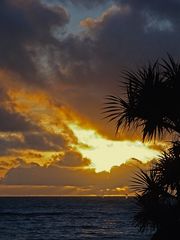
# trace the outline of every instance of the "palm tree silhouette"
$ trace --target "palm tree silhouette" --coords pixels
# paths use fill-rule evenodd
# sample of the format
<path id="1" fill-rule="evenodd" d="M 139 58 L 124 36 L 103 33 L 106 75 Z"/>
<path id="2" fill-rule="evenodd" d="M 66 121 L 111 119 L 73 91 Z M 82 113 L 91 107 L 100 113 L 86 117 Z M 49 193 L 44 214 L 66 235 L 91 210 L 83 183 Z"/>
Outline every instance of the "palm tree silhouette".
<path id="1" fill-rule="evenodd" d="M 167 61 L 163 59 L 161 64 L 157 61 L 153 64 L 140 68 L 136 72 L 128 71 L 123 72 L 124 81 L 123 83 L 126 90 L 126 98 L 124 99 L 118 96 L 109 96 L 106 98 L 107 102 L 104 108 L 104 112 L 109 120 L 110 121 L 116 120 L 116 132 L 121 127 L 142 127 L 143 140 L 146 138 L 153 139 L 151 138 L 161 137 L 166 131 L 180 133 L 180 109 L 178 105 L 180 101 L 180 96 L 179 92 L 180 88 L 180 64 L 175 62 L 169 54 Z"/>
<path id="2" fill-rule="evenodd" d="M 169 239 L 178 239 L 179 230 L 180 224 L 180 155 L 176 153 L 177 147 L 180 152 L 180 146 L 179 142 L 174 142 L 171 148 L 163 152 L 161 156 L 148 172 L 146 172 L 141 170 L 136 174 L 132 181 L 132 187 L 136 192 L 136 202 L 138 207 L 138 211 L 134 218 L 136 224 L 140 229 L 141 232 L 149 228 L 157 231 L 156 232 L 152 239 L 162 240 Z"/>
<path id="3" fill-rule="evenodd" d="M 127 71 L 123 72 L 124 81 L 123 86 L 127 92 L 125 98 L 109 95 L 106 99 L 107 101 L 104 108 L 105 117 L 112 121 L 116 120 L 116 133 L 120 127 L 129 129 L 134 128 L 141 128 L 143 141 L 147 138 L 149 140 L 163 137 L 164 133 L 176 134 L 179 138 L 180 130 L 180 64 L 173 59 L 169 54 L 166 59 L 162 59 L 161 63 L 158 60 L 153 63 L 138 69 L 137 71 Z M 180 141 L 172 141 L 172 146 L 168 150 L 164 151 L 155 164 L 147 172 L 140 170 L 134 177 L 132 181 L 132 186 L 136 193 L 136 201 L 139 211 L 135 214 L 134 219 L 141 232 L 149 228 L 154 230 L 153 240 L 179 239 L 178 236 L 180 224 Z"/>

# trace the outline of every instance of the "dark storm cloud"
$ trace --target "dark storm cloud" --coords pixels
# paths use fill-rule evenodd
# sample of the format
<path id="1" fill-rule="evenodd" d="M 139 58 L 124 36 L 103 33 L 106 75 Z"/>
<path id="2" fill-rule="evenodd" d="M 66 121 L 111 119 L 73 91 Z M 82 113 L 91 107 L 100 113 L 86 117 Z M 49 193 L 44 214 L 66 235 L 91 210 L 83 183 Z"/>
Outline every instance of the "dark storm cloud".
<path id="1" fill-rule="evenodd" d="M 38 131 L 40 132 L 30 133 L 25 133 L 24 136 L 24 148 L 29 149 L 37 150 L 42 151 L 59 151 L 65 148 L 67 143 L 63 136 L 59 134 L 45 132 L 41 131 Z"/>
<path id="2" fill-rule="evenodd" d="M 5 156 L 10 154 L 11 149 L 17 149 L 21 144 L 22 146 L 22 143 L 20 139 L 16 136 L 0 136 L 0 156 Z"/>
<path id="3" fill-rule="evenodd" d="M 60 38 L 60 43 L 53 35 L 53 31 L 54 27 L 62 27 L 69 21 L 69 17 L 67 13 L 61 5 L 52 6 L 44 4 L 40 1 L 31 0 L 27 1 L 18 0 L 14 1 L 3 0 L 0 4 L 0 24 L 1 30 L 0 49 L 1 53 L 0 60 L 0 67 L 9 69 L 30 77 L 32 81 L 36 81 L 37 67 L 42 68 L 46 58 L 49 58 L 46 63 L 54 70 L 58 72 L 58 77 L 68 82 L 74 81 L 80 83 L 86 79 L 87 84 L 91 75 L 91 82 L 94 80 L 99 82 L 103 81 L 106 85 L 109 78 L 117 80 L 119 76 L 117 71 L 123 63 L 124 66 L 136 62 L 144 56 L 150 58 L 152 57 L 152 53 L 157 53 L 158 44 L 161 44 L 161 49 L 158 49 L 158 55 L 165 51 L 172 50 L 167 48 L 167 44 L 171 43 L 173 35 L 168 32 L 156 32 L 145 34 L 144 30 L 149 21 L 154 21 L 149 23 L 149 29 L 158 24 L 165 28 L 171 27 L 171 23 L 167 22 L 169 17 L 175 18 L 174 13 L 178 12 L 179 6 L 179 1 L 166 1 L 166 5 L 161 1 L 145 1 L 137 0 L 133 1 L 129 0 L 125 1 L 114 1 L 119 7 L 128 6 L 133 9 L 130 14 L 123 14 L 123 11 L 109 11 L 94 28 L 89 29 L 89 33 L 82 38 L 82 36 L 76 35 L 71 35 L 63 40 Z M 99 0 L 91 1 L 71 0 L 72 3 L 77 6 L 83 5 L 89 7 L 103 4 L 111 1 Z M 158 12 L 157 14 L 163 15 L 163 19 L 159 18 L 152 20 L 153 16 L 148 17 L 142 15 L 142 11 L 148 9 Z M 66 3 L 66 1 L 55 1 L 61 3 Z M 67 77 L 63 72 L 69 72 Z M 139 55 L 141 49 L 141 58 Z M 178 38 L 175 42 L 179 42 Z M 48 69 L 44 68 L 44 72 Z"/>
<path id="4" fill-rule="evenodd" d="M 0 154 L 1 156 L 11 154 L 12 151 L 15 150 L 19 151 L 26 150 L 48 151 L 61 151 L 67 148 L 67 142 L 66 140 L 62 135 L 58 134 L 49 133 L 42 130 L 38 130 L 40 131 L 30 132 L 24 132 L 20 138 L 18 135 L 13 135 L 11 134 L 6 136 L 4 135 L 0 135 Z"/>
<path id="5" fill-rule="evenodd" d="M 30 149 L 28 150 L 47 151 L 61 151 L 62 149 L 66 149 L 67 145 L 67 140 L 64 135 L 60 134 L 51 133 L 47 131 L 42 129 L 39 125 L 32 120 L 23 115 L 15 110 L 13 101 L 9 96 L 4 89 L 0 89 L 0 148 L 0 156 L 6 155 L 10 154 L 11 156 L 12 151 L 16 150 L 20 151 Z"/>
<path id="6" fill-rule="evenodd" d="M 2 0 L 0 4 L 0 30 L 1 28 L 0 50 L 1 54 L 0 59 L 0 67 L 5 68 L 30 77 L 32 81 L 36 79 L 37 69 L 36 60 L 38 60 L 43 62 L 46 54 L 52 53 L 53 48 L 56 52 L 58 46 L 60 53 L 65 46 L 65 59 L 61 58 L 61 64 L 64 65 L 69 60 L 67 55 L 76 59 L 74 66 L 70 66 L 75 78 L 79 81 L 77 74 L 81 67 L 82 79 L 89 75 L 89 71 L 86 65 L 91 66 L 92 63 L 96 64 L 98 60 L 97 56 L 101 58 L 101 55 L 106 52 L 109 55 L 108 62 L 116 63 L 111 61 L 117 56 L 119 63 L 121 58 L 125 57 L 122 48 L 127 50 L 128 45 L 131 48 L 128 40 L 127 45 L 123 46 L 120 44 L 131 38 L 134 46 L 140 46 L 145 47 L 145 40 L 143 46 L 139 40 L 144 37 L 143 33 L 139 39 L 135 39 L 136 34 L 132 38 L 138 27 L 138 23 L 141 26 L 145 24 L 145 20 L 142 16 L 142 10 L 148 10 L 156 12 L 164 18 L 170 18 L 171 21 L 179 18 L 178 11 L 179 13 L 180 3 L 177 1 L 172 1 L 168 0 L 164 5 L 164 1 L 147 1 L 137 0 L 133 1 L 129 0 L 125 1 L 114 1 L 119 7 L 123 3 L 130 6 L 134 10 L 135 8 L 139 15 L 132 14 L 128 16 L 128 21 L 119 16 L 122 14 L 118 13 L 119 17 L 113 20 L 117 21 L 114 25 L 112 19 L 109 19 L 109 27 L 107 30 L 107 24 L 105 24 L 101 27 L 101 31 L 93 34 L 98 42 L 91 41 L 91 39 L 86 38 L 82 41 L 83 39 L 68 37 L 61 45 L 52 34 L 54 27 L 64 27 L 69 20 L 69 17 L 67 13 L 61 5 L 55 7 L 44 4 L 41 0 L 36 1 L 34 0 L 26 1 L 18 0 L 14 1 L 6 0 Z M 82 5 L 86 7 L 90 7 L 103 4 L 109 1 L 101 0 L 90 1 L 74 0 L 70 0 L 74 5 L 78 6 Z M 85 61 L 86 66 L 84 69 L 84 74 L 82 71 L 83 65 L 82 61 Z M 103 43 L 102 39 L 106 41 L 99 50 L 99 44 Z M 93 60 L 91 51 L 96 52 Z M 66 3 L 66 1 L 55 1 L 61 3 Z M 118 58 L 119 52 L 122 52 L 121 57 Z M 108 36 L 112 38 L 108 43 Z M 146 44 L 151 44 L 152 38 L 151 40 Z M 90 65 L 88 59 L 92 59 Z M 160 37 L 165 39 L 166 36 L 160 36 Z M 92 47 L 95 43 L 97 48 Z M 137 30 L 137 37 L 140 32 Z M 97 77 L 101 77 L 97 72 Z M 103 33 L 101 32 L 104 25 Z M 144 31 L 142 27 L 140 31 Z M 37 55 L 41 53 L 41 57 Z M 103 65 L 104 61 L 102 63 L 103 67 L 107 67 Z M 112 69 L 110 65 L 108 69 Z M 102 71 L 101 67 L 98 71 Z M 109 74 L 114 72 L 113 70 Z"/>
<path id="7" fill-rule="evenodd" d="M 33 130 L 35 130 L 37 127 L 34 125 L 27 119 L 19 113 L 15 112 L 12 112 L 0 107 L 0 131 L 3 132 L 23 132 Z"/>
<path id="8" fill-rule="evenodd" d="M 100 17 L 96 19 L 86 19 L 80 23 L 84 26 L 84 34 L 68 35 L 65 39 L 61 40 L 61 58 L 59 58 L 60 74 L 59 80 L 63 83 L 70 85 L 70 89 L 66 88 L 63 96 L 69 104 L 89 118 L 93 122 L 97 123 L 97 116 L 101 117 L 99 113 L 100 109 L 99 105 L 103 100 L 105 95 L 117 92 L 117 84 L 120 80 L 121 70 L 127 69 L 132 69 L 142 65 L 147 62 L 158 58 L 165 57 L 167 51 L 176 58 L 180 54 L 179 43 L 180 41 L 179 26 L 176 21 L 170 20 L 170 12 L 166 11 L 163 16 L 160 16 L 160 8 L 158 17 L 143 12 L 146 8 L 145 4 L 141 4 L 136 0 L 134 4 L 128 1 L 122 5 L 119 0 L 118 4 L 110 8 Z M 155 9 L 155 2 L 145 1 L 151 9 Z M 103 125 L 100 119 L 99 128 Z M 161 1 L 164 9 L 166 5 Z M 177 3 L 176 7 L 180 10 Z"/>
<path id="9" fill-rule="evenodd" d="M 28 119 L 20 113 L 16 112 L 13 108 L 13 103 L 6 92 L 2 87 L 0 90 L 0 132 L 22 132 L 36 130 L 37 128 L 37 126 L 36 126 Z M 8 104 L 9 108 L 4 107 Z"/>
<path id="10" fill-rule="evenodd" d="M 127 4 L 131 6 L 133 8 L 137 9 L 141 11 L 149 11 L 158 15 L 166 17 L 170 17 L 172 19 L 180 18 L 179 14 L 180 2 L 179 0 L 165 0 L 167 1 L 161 0 L 150 0 L 152 1 L 146 0 L 95 0 L 91 1 L 87 0 L 68 0 L 70 1 L 62 0 L 57 0 L 49 1 L 51 0 L 47 0 L 45 1 L 50 3 L 53 2 L 67 5 L 70 3 L 77 7 L 81 6 L 89 9 L 90 8 L 94 8 L 98 6 L 100 6 L 106 3 L 110 4 L 114 3 L 118 5 Z"/>
<path id="11" fill-rule="evenodd" d="M 19 167 L 12 169 L 8 172 L 6 176 L 3 180 L 3 184 L 10 184 L 31 185 L 58 185 L 65 186 L 63 185 L 75 186 L 90 185 L 92 182 L 92 178 L 94 183 L 96 176 L 94 171 L 90 172 L 89 171 L 77 170 L 73 170 L 69 168 L 62 168 L 55 166 L 43 167 L 39 166 L 35 166 L 28 168 L 19 166 Z M 89 178 L 89 176 L 93 176 Z"/>
<path id="12" fill-rule="evenodd" d="M 29 78 L 43 87 L 43 83 L 50 80 L 55 89 L 47 88 L 49 94 L 58 101 L 62 100 L 82 115 L 85 116 L 99 128 L 102 128 L 102 122 L 100 114 L 100 106 L 106 94 L 117 93 L 116 85 L 120 78 L 121 70 L 125 68 L 133 68 L 157 57 L 164 57 L 167 51 L 176 57 L 180 54 L 179 44 L 180 40 L 179 15 L 180 5 L 179 1 L 150 1 L 134 0 L 112 1 L 115 5 L 105 11 L 102 15 L 95 19 L 85 19 L 81 23 L 84 27 L 84 31 L 80 33 L 66 34 L 62 36 L 61 30 L 69 22 L 69 16 L 61 4 L 67 1 L 54 1 L 57 5 L 45 4 L 45 2 L 53 2 L 49 1 L 32 0 L 28 1 L 17 0 L 13 1 L 3 0 L 0 4 L 0 29 L 1 33 L 0 46 L 0 68 L 5 68 L 11 71 L 14 71 L 26 77 L 21 80 L 29 83 Z M 110 1 L 97 0 L 93 1 L 79 0 L 71 0 L 74 6 L 83 6 L 88 8 L 103 4 Z M 45 78 L 43 74 L 49 71 L 49 79 Z M 60 30 L 56 29 L 60 26 Z"/>
<path id="13" fill-rule="evenodd" d="M 57 2 L 65 4 L 69 3 L 69 2 L 75 5 L 76 6 L 82 6 L 88 8 L 93 8 L 103 4 L 109 1 L 107 0 L 95 0 L 91 1 L 87 0 L 68 0 L 70 1 L 64 0 L 54 0 Z"/>
<path id="14" fill-rule="evenodd" d="M 94 189 L 108 189 L 106 188 L 112 189 L 120 187 L 128 186 L 130 183 L 134 174 L 138 170 L 137 166 L 145 170 L 149 169 L 149 164 L 145 164 L 135 159 L 133 159 L 128 162 L 119 166 L 113 167 L 110 172 L 102 172 L 96 173 L 94 169 L 84 169 L 64 168 L 52 165 L 47 167 L 42 167 L 36 164 L 24 164 L 19 166 L 15 168 L 10 169 L 6 175 L 1 182 L 2 184 L 23 185 L 47 185 L 70 186 L 87 187 L 89 186 Z"/>
<path id="15" fill-rule="evenodd" d="M 175 20 L 180 18 L 179 13 L 180 5 L 180 1 L 178 0 L 165 0 L 167 1 L 159 0 L 150 0 L 152 1 L 144 0 L 123 0 L 121 1 L 115 0 L 116 3 L 120 3 L 119 2 L 123 3 L 127 3 L 131 5 L 133 7 L 140 10 L 149 11 L 157 14 L 164 17 L 170 17 L 170 18 Z"/>
<path id="16" fill-rule="evenodd" d="M 15 72 L 26 78 L 31 78 L 32 83 L 36 79 L 37 69 L 35 62 L 38 47 L 45 48 L 51 44 L 55 44 L 56 40 L 52 35 L 51 28 L 57 26 L 61 27 L 65 25 L 68 21 L 68 16 L 65 10 L 61 7 L 53 8 L 48 7 L 39 1 L 32 0 L 26 1 L 17 0 L 13 1 L 9 0 L 0 0 L 0 36 L 1 34 L 0 43 L 0 68 Z"/>
<path id="17" fill-rule="evenodd" d="M 81 155 L 81 153 L 73 151 L 74 150 L 69 150 L 68 152 L 67 150 L 63 156 L 60 156 L 62 155 L 56 156 L 54 160 L 56 161 L 53 163 L 59 166 L 66 167 L 83 167 L 88 166 L 92 163 L 91 162 L 89 159 L 85 158 Z"/>
<path id="18" fill-rule="evenodd" d="M 133 9 L 128 5 L 118 5 L 109 9 L 98 19 L 89 19 L 82 21 L 82 25 L 86 28 L 86 32 L 83 36 L 75 35 L 70 35 L 62 42 L 63 46 L 62 53 L 62 65 L 64 64 L 69 71 L 67 71 L 69 75 L 69 79 L 73 80 L 78 84 L 86 83 L 91 81 L 91 85 L 94 79 L 95 83 L 107 82 L 109 78 L 116 79 L 119 77 L 119 73 L 120 67 L 131 65 L 137 63 L 137 60 L 150 59 L 160 55 L 160 56 L 168 51 L 175 50 L 172 46 L 172 37 L 174 36 L 178 37 L 174 41 L 178 46 L 179 37 L 179 32 L 177 31 L 170 31 L 169 27 L 165 25 L 162 29 L 157 28 L 162 24 L 163 26 L 163 20 L 156 21 L 149 25 L 148 20 L 141 12 Z"/>
<path id="19" fill-rule="evenodd" d="M 91 84 L 94 78 L 95 82 L 108 81 L 106 77 L 116 80 L 119 75 L 120 68 L 137 63 L 139 59 L 141 61 L 148 59 L 156 58 L 156 56 L 160 57 L 168 51 L 173 53 L 177 52 L 174 43 L 177 47 L 180 38 L 178 28 L 175 22 L 168 22 L 169 16 L 174 16 L 174 12 L 169 11 L 171 8 L 180 10 L 180 6 L 178 2 L 174 2 L 173 7 L 169 8 L 170 2 L 169 0 L 166 5 L 161 1 L 124 1 L 124 5 L 120 3 L 123 1 L 116 1 L 118 4 L 106 11 L 100 18 L 88 20 L 85 20 L 83 25 L 86 26 L 86 34 L 82 36 L 74 35 L 70 35 L 63 41 L 64 53 L 64 57 L 63 62 L 69 71 L 69 78 L 77 82 L 90 82 L 91 77 Z M 143 14 L 141 10 L 147 10 L 147 5 L 149 9 L 156 9 L 160 11 L 162 7 L 167 10 L 162 11 L 164 15 L 163 18 L 150 15 L 149 17 Z"/>

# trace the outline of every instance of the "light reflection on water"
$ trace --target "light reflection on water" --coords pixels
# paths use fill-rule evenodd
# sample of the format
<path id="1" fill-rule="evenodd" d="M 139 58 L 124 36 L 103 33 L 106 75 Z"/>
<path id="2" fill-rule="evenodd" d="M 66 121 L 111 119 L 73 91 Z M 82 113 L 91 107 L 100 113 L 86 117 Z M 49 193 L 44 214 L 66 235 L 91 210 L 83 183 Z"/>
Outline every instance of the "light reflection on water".
<path id="1" fill-rule="evenodd" d="M 0 220 L 1 232 L 0 239 L 5 240 L 42 240 L 54 240 L 61 239 L 66 240 L 76 239 L 80 240 L 89 239 L 100 240 L 107 239 L 111 240 L 115 239 L 124 240 L 149 240 L 151 235 L 139 233 L 132 223 L 132 218 L 135 208 L 132 198 L 127 199 L 120 197 L 103 197 L 105 198 L 97 197 L 24 197 L 22 198 L 0 198 Z"/>

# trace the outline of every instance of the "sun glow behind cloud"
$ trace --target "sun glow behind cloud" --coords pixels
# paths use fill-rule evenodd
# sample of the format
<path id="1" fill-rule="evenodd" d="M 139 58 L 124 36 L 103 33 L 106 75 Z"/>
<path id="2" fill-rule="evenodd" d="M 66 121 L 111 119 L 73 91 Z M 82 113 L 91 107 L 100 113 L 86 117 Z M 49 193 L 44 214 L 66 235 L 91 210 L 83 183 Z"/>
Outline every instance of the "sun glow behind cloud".
<path id="1" fill-rule="evenodd" d="M 102 136 L 92 129 L 87 129 L 83 128 L 76 124 L 70 124 L 69 126 L 79 141 L 79 145 L 75 146 L 80 153 L 85 157 L 91 159 L 92 163 L 92 167 L 94 167 L 97 172 L 104 171 L 104 170 L 108 171 L 114 166 L 118 166 L 123 163 L 124 163 L 132 158 L 136 158 L 144 162 L 150 161 L 158 156 L 160 152 L 149 147 L 149 145 L 141 142 L 142 141 L 131 141 L 127 140 L 121 141 L 117 140 L 117 141 L 107 139 Z"/>
<path id="2" fill-rule="evenodd" d="M 112 140 L 105 137 L 98 133 L 90 124 L 87 126 L 88 120 L 83 119 L 74 113 L 72 109 L 60 106 L 59 108 L 49 100 L 48 95 L 42 94 L 32 94 L 22 90 L 18 92 L 11 92 L 11 97 L 15 103 L 15 110 L 27 116 L 33 124 L 36 124 L 37 130 L 34 131 L 41 131 L 36 133 L 30 132 L 29 135 L 26 133 L 22 133 L 22 136 L 32 141 L 40 139 L 48 148 L 48 149 L 41 147 L 39 148 L 32 143 L 25 148 L 21 149 L 19 147 L 16 151 L 11 149 L 11 153 L 15 154 L 15 156 L 23 159 L 28 163 L 35 162 L 42 166 L 51 164 L 53 160 L 54 155 L 64 152 L 69 148 L 71 148 L 75 151 L 80 152 L 85 157 L 91 160 L 91 167 L 96 169 L 96 172 L 109 171 L 114 166 L 118 166 L 132 158 L 140 159 L 142 162 L 146 162 L 158 156 L 160 152 L 157 150 L 150 148 L 150 145 L 137 141 L 123 140 Z M 62 147 L 57 148 L 58 144 L 62 144 Z M 51 142 L 52 138 L 54 139 L 54 146 Z M 35 153 L 33 156 L 28 152 Z M 22 142 L 24 141 L 22 137 Z"/>

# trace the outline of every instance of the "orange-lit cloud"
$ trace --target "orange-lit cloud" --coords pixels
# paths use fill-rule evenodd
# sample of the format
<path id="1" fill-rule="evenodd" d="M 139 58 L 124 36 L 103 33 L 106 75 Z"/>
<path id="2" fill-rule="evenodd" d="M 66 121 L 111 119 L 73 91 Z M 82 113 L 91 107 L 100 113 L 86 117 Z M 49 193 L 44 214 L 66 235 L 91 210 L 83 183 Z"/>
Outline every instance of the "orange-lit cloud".
<path id="1" fill-rule="evenodd" d="M 66 1 L 14 0 L 1 0 L 0 5 L 0 102 L 0 174 L 2 181 L 0 188 L 0 194 L 35 194 L 69 194 L 122 194 L 128 191 L 129 177 L 134 169 L 128 160 L 135 157 L 144 163 L 135 162 L 144 168 L 148 166 L 147 162 L 154 158 L 166 147 L 167 143 L 158 142 L 154 144 L 141 142 L 141 133 L 134 128 L 134 134 L 121 131 L 117 137 L 114 133 L 114 127 L 102 119 L 101 111 L 103 106 L 104 98 L 107 94 L 122 94 L 122 88 L 116 88 L 117 82 L 121 82 L 120 71 L 127 67 L 131 69 L 149 60 L 163 56 L 164 52 L 169 52 L 176 57 L 179 53 L 179 12 L 180 6 L 178 2 L 166 1 L 166 5 L 159 1 L 137 1 L 97 0 L 93 1 L 81 0 L 71 0 L 71 9 Z M 77 26 L 81 25 L 80 30 L 72 29 L 72 22 L 75 18 L 73 8 L 83 7 L 88 16 L 84 14 Z M 104 6 L 102 12 L 90 15 L 90 10 Z M 31 178 L 34 173 L 36 178 Z"/>
<path id="2" fill-rule="evenodd" d="M 80 24 L 83 27 L 90 28 L 88 29 L 98 28 L 98 26 L 100 26 L 104 24 L 104 22 L 108 21 L 108 18 L 111 18 L 113 14 L 114 15 L 118 14 L 122 15 L 127 14 L 130 12 L 130 6 L 128 5 L 112 5 L 110 8 L 99 17 L 96 19 L 89 18 L 89 17 L 81 21 Z"/>
<path id="3" fill-rule="evenodd" d="M 133 191 L 128 187 L 131 181 L 133 176 L 138 169 L 137 166 L 147 170 L 150 163 L 144 164 L 136 159 L 132 160 L 126 163 L 119 166 L 113 167 L 110 172 L 102 172 L 96 173 L 94 169 L 81 169 L 70 167 L 55 165 L 53 164 L 47 167 L 42 167 L 37 164 L 26 164 L 22 161 L 18 167 L 11 169 L 1 181 L 0 189 L 0 193 L 4 194 L 8 192 L 13 195 L 15 194 L 13 189 L 18 189 L 17 185 L 22 187 L 19 187 L 25 189 L 25 185 L 30 190 L 29 194 L 38 194 L 33 189 L 40 188 L 39 195 L 43 194 L 48 195 L 63 195 L 67 194 L 74 195 L 118 195 L 133 194 Z M 17 195 L 24 194 L 24 191 L 22 192 L 16 192 Z M 51 191 L 52 187 L 54 189 L 53 194 Z M 6 192 L 5 186 L 7 186 L 7 190 Z M 9 187 L 12 190 L 8 190 Z M 50 189 L 50 192 L 47 190 Z"/>

